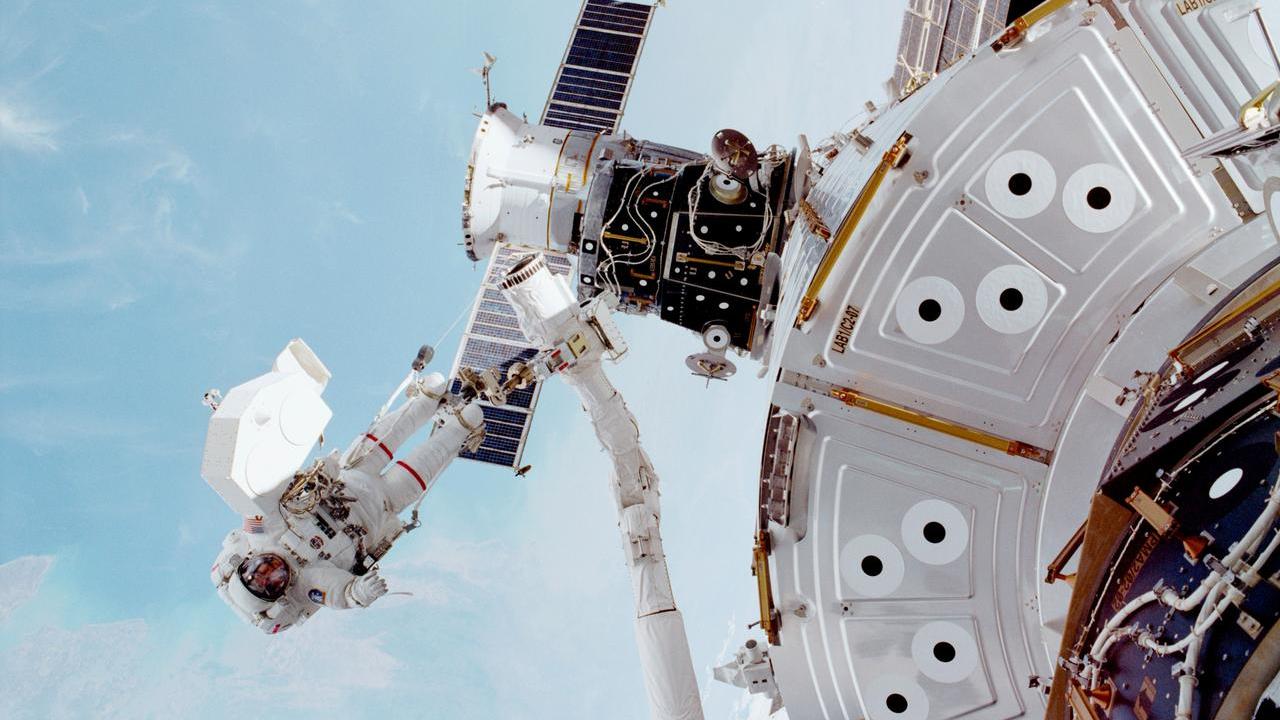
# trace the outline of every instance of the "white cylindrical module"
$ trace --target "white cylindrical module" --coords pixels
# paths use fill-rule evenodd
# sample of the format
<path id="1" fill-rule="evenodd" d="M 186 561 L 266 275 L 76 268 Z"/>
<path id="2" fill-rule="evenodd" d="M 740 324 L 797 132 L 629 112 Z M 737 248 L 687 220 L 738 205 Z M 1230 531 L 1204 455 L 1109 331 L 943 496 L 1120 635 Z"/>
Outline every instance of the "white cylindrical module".
<path id="1" fill-rule="evenodd" d="M 571 245 L 575 215 L 586 200 L 588 187 L 594 175 L 598 157 L 607 149 L 617 152 L 612 137 L 592 132 L 530 124 L 500 104 L 495 104 L 481 119 L 473 141 L 464 196 L 463 222 L 465 247 L 472 260 L 488 257 L 495 243 L 505 238 L 518 238 L 520 242 L 565 250 Z"/>

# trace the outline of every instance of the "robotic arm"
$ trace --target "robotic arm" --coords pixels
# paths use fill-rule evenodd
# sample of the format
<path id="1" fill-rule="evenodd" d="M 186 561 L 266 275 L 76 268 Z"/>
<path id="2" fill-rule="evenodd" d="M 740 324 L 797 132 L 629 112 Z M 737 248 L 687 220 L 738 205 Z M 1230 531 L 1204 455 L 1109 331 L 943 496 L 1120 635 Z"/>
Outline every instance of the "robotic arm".
<path id="1" fill-rule="evenodd" d="M 626 353 L 627 345 L 609 315 L 617 300 L 609 293 L 599 295 L 580 309 L 562 278 L 550 274 L 541 255 L 530 255 L 514 263 L 500 287 L 516 310 L 526 337 L 546 349 L 528 363 L 511 367 L 507 384 L 518 387 L 529 380 L 558 375 L 579 394 L 597 435 L 613 461 L 612 486 L 619 515 L 619 527 L 632 580 L 636 612 L 636 635 L 652 717 L 658 720 L 701 720 L 703 715 L 683 619 L 675 604 L 659 530 L 658 475 L 640 444 L 637 422 L 600 366 L 604 358 L 617 359 Z"/>

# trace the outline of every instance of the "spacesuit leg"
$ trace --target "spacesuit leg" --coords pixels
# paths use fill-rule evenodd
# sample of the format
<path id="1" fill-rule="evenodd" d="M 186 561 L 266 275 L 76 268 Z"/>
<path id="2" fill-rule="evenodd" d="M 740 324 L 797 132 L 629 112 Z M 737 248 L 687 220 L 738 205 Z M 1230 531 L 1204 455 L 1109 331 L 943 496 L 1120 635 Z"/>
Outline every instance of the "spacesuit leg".
<path id="1" fill-rule="evenodd" d="M 438 373 L 432 373 L 420 383 L 427 392 L 412 398 L 378 421 L 353 448 L 349 455 L 358 455 L 359 459 L 347 463 L 347 467 L 375 474 L 394 458 L 394 454 L 405 441 L 431 420 L 441 403 L 447 385 L 445 379 Z"/>
<path id="2" fill-rule="evenodd" d="M 479 406 L 473 402 L 449 417 L 447 421 L 425 441 L 411 450 L 406 456 L 396 462 L 383 473 L 384 491 L 393 513 L 398 513 L 413 503 L 430 489 L 439 475 L 456 456 L 472 433 L 483 426 L 484 415 Z"/>

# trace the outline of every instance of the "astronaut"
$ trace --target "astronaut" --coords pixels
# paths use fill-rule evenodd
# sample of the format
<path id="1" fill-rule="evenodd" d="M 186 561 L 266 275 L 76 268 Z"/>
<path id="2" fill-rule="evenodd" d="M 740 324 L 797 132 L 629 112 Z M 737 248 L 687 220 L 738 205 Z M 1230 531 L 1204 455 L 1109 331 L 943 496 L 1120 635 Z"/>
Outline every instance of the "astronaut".
<path id="1" fill-rule="evenodd" d="M 293 476 L 292 482 L 285 485 L 274 514 L 246 519 L 243 528 L 229 532 L 210 574 L 220 596 L 247 621 L 272 635 L 305 621 L 320 608 L 367 607 L 388 591 L 375 566 L 400 535 L 417 526 L 417 505 L 464 446 L 473 448 L 483 436 L 483 413 L 476 403 L 449 404 L 446 400 L 446 380 L 437 372 L 411 382 L 406 393 L 408 401 L 379 419 L 341 455 L 336 450 Z M 429 438 L 398 458 L 397 450 L 411 436 L 434 418 L 438 426 Z M 398 516 L 413 505 L 412 521 L 406 523 Z"/>

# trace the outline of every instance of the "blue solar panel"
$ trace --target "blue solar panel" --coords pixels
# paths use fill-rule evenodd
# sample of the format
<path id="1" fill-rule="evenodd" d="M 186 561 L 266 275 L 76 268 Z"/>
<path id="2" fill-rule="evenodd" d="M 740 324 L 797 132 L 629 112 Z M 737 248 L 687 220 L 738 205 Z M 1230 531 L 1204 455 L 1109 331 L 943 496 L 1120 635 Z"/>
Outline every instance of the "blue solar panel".
<path id="1" fill-rule="evenodd" d="M 486 434 L 519 440 L 524 435 L 524 425 L 520 424 L 514 425 L 486 417 Z"/>
<path id="2" fill-rule="evenodd" d="M 621 0 L 587 0 L 584 4 L 584 10 L 588 11 L 605 12 L 618 17 L 630 17 L 640 19 L 645 19 L 651 10 L 650 4 L 635 2 L 628 2 Z"/>
<path id="3" fill-rule="evenodd" d="M 565 129 L 596 133 L 612 133 L 616 124 L 595 120 L 574 120 L 550 111 L 543 120 L 542 124 Z"/>
<path id="4" fill-rule="evenodd" d="M 622 107 L 622 96 L 607 92 L 595 90 L 589 87 L 581 87 L 573 85 L 560 85 L 552 96 L 552 102 L 561 104 L 561 111 L 574 111 L 581 115 L 594 115 L 599 118 L 614 119 L 618 118 L 618 112 Z"/>
<path id="5" fill-rule="evenodd" d="M 620 95 L 625 95 L 627 86 L 627 78 L 622 77 L 614 74 L 573 67 L 565 67 L 561 74 L 562 81 L 575 82 L 580 85 L 587 85 L 614 92 Z"/>
<path id="6" fill-rule="evenodd" d="M 506 340 L 516 343 L 526 342 L 526 338 L 521 330 L 495 326 L 477 321 L 473 326 L 472 332 L 481 333 L 488 337 Z"/>
<path id="7" fill-rule="evenodd" d="M 543 113 L 542 124 L 566 129 L 611 134 L 616 132 L 654 8 L 643 3 L 608 0 L 585 0 L 582 7 Z"/>
<path id="8" fill-rule="evenodd" d="M 626 75 L 631 73 L 639 53 L 640 39 L 602 31 L 580 28 L 569 50 L 566 64 L 575 66 L 599 69 Z"/>
<path id="9" fill-rule="evenodd" d="M 512 315 L 514 318 L 514 311 L 505 299 L 495 301 L 483 300 L 478 307 L 478 312 L 483 312 L 501 315 Z"/>
<path id="10" fill-rule="evenodd" d="M 480 371 L 494 369 L 505 379 L 507 370 L 514 362 L 528 360 L 538 353 L 538 349 L 531 346 L 521 330 L 514 310 L 497 287 L 497 283 L 520 256 L 530 253 L 533 249 L 500 244 L 494 250 L 455 361 L 453 375 L 457 376 L 459 367 L 464 366 Z M 476 452 L 461 452 L 459 457 L 510 467 L 518 467 L 540 388 L 535 384 L 528 388 L 511 392 L 505 405 L 497 407 L 485 401 L 479 401 L 486 418 L 486 436 Z M 573 267 L 567 256 L 551 251 L 541 250 L 551 272 L 566 276 Z M 451 390 L 456 393 L 460 390 L 460 383 L 454 379 Z"/>
<path id="11" fill-rule="evenodd" d="M 500 327 L 519 329 L 519 324 L 516 318 L 498 313 L 490 312 L 480 311 L 476 313 L 476 321 Z"/>
<path id="12" fill-rule="evenodd" d="M 486 410 L 486 418 L 491 417 L 496 420 L 505 423 L 524 424 L 527 413 L 523 412 L 494 407 L 491 407 Z"/>
<path id="13" fill-rule="evenodd" d="M 459 454 L 459 457 L 502 466 L 511 467 L 516 467 L 518 461 L 518 457 L 515 453 L 499 452 L 482 446 L 475 452 L 470 452 L 464 451 Z"/>
<path id="14" fill-rule="evenodd" d="M 510 407 L 527 408 L 531 410 L 534 400 L 535 388 L 530 387 L 511 392 L 508 396 L 506 406 Z"/>

